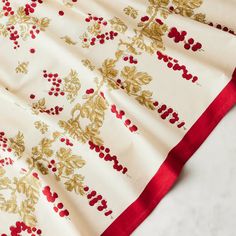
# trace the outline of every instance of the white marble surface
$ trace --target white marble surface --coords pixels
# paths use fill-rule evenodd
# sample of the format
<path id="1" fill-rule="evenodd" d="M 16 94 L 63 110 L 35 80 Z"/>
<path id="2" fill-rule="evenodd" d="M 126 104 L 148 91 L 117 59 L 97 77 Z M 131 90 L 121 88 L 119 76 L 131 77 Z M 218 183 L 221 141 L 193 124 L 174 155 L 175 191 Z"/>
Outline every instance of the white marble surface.
<path id="1" fill-rule="evenodd" d="M 212 236 L 236 236 L 236 107 L 234 107 L 224 118 L 190 160 L 186 165 L 177 183 L 156 208 L 153 212 L 136 230 L 132 236 Z"/>

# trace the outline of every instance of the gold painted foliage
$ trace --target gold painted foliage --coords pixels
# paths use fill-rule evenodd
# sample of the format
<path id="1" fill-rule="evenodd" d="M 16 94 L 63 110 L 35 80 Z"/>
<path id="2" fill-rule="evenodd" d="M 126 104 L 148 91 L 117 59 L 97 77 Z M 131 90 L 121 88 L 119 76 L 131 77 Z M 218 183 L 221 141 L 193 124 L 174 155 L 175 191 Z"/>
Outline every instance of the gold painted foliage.
<path id="1" fill-rule="evenodd" d="M 41 134 L 45 134 L 48 130 L 48 125 L 45 123 L 41 121 L 38 121 L 34 122 L 34 124 L 35 128 L 39 130 L 41 133 Z"/>
<path id="2" fill-rule="evenodd" d="M 36 217 L 34 213 L 36 204 L 37 204 L 40 195 L 39 190 L 41 186 L 40 181 L 36 178 L 31 175 L 28 175 L 20 177 L 19 178 L 15 177 L 11 180 L 7 177 L 4 176 L 5 172 L 1 166 L 0 169 L 0 210 L 5 212 L 18 214 L 27 225 L 34 226 L 38 223 Z M 4 193 L 5 189 L 9 194 L 1 194 L 2 191 Z M 4 197 L 9 196 L 6 198 Z"/>
<path id="3" fill-rule="evenodd" d="M 92 71 L 95 70 L 95 67 L 89 59 L 83 59 L 82 62 L 84 66 L 88 68 Z"/>
<path id="4" fill-rule="evenodd" d="M 78 43 L 74 41 L 70 38 L 70 37 L 66 35 L 66 36 L 61 37 L 61 39 L 63 39 L 66 44 L 71 45 L 75 45 Z"/>
<path id="5" fill-rule="evenodd" d="M 78 77 L 78 73 L 74 70 L 71 70 L 68 76 L 64 78 L 63 89 L 64 92 L 67 93 L 67 98 L 70 103 L 71 103 L 75 100 L 78 95 L 79 91 L 81 87 L 81 85 L 80 81 Z"/>
<path id="6" fill-rule="evenodd" d="M 27 74 L 28 72 L 28 68 L 29 62 L 18 62 L 18 65 L 15 70 L 17 72 L 15 73 Z"/>
<path id="7" fill-rule="evenodd" d="M 59 121 L 59 126 L 65 130 L 71 137 L 83 143 L 84 143 L 90 140 L 94 142 L 94 143 L 101 144 L 103 143 L 102 139 L 99 137 L 100 133 L 100 131 L 99 131 L 103 124 L 105 117 L 105 110 L 107 109 L 107 105 L 105 100 L 102 96 L 94 94 L 88 97 L 86 97 L 87 101 L 82 105 L 78 103 L 75 105 L 71 112 L 72 118 L 67 121 Z M 84 119 L 89 120 L 89 122 L 84 128 L 81 124 L 81 120 Z M 79 113 L 77 116 L 75 114 Z"/>
<path id="8" fill-rule="evenodd" d="M 24 41 L 25 40 L 30 36 L 29 31 L 30 27 L 33 25 L 37 26 L 41 31 L 45 31 L 45 30 L 49 25 L 50 21 L 48 17 L 39 18 L 28 15 L 25 14 L 24 7 L 19 7 L 17 10 L 16 14 L 13 15 L 8 18 L 7 26 L 12 25 L 19 25 L 20 31 L 20 35 Z"/>
<path id="9" fill-rule="evenodd" d="M 102 74 L 103 78 L 112 79 L 116 77 L 118 73 L 118 70 L 115 69 L 116 64 L 116 60 L 110 59 L 106 59 L 103 63 L 101 68 L 99 70 Z"/>
<path id="10" fill-rule="evenodd" d="M 15 137 L 9 139 L 10 143 L 10 147 L 18 157 L 21 157 L 25 150 L 24 136 L 23 133 L 19 132 L 18 133 Z"/>
<path id="11" fill-rule="evenodd" d="M 56 155 L 59 161 L 56 166 L 58 170 L 58 174 L 56 176 L 59 181 L 62 177 L 66 177 L 67 181 L 64 183 L 68 191 L 73 191 L 82 195 L 84 194 L 83 186 L 83 182 L 84 178 L 83 176 L 79 174 L 75 174 L 76 171 L 81 168 L 85 165 L 85 161 L 79 156 L 75 155 L 72 154 L 71 149 L 61 148 L 60 148 Z"/>
<path id="12" fill-rule="evenodd" d="M 121 72 L 121 76 L 124 78 L 124 82 L 121 84 L 123 85 L 126 92 L 130 95 L 135 95 L 142 90 L 142 86 L 145 85 L 146 85 L 151 82 L 152 78 L 145 72 L 137 72 L 137 70 L 135 66 L 131 67 L 127 66 L 125 66 Z"/>
<path id="13" fill-rule="evenodd" d="M 190 17 L 194 17 L 196 20 L 204 22 L 205 20 L 205 14 L 201 14 L 201 13 L 194 15 L 194 10 L 202 5 L 203 1 L 204 0 L 173 0 L 173 4 L 175 5 L 175 13 L 180 14 L 184 16 Z"/>
<path id="14" fill-rule="evenodd" d="M 32 104 L 32 112 L 37 115 L 38 115 L 40 111 L 44 111 L 46 108 L 46 102 L 45 98 L 43 98 L 41 99 L 36 102 Z"/>
<path id="15" fill-rule="evenodd" d="M 131 6 L 127 6 L 129 7 L 124 8 L 124 10 L 123 10 L 125 14 L 133 18 L 134 19 L 136 19 L 138 15 L 138 11 Z"/>
<path id="16" fill-rule="evenodd" d="M 113 29 L 118 32 L 123 33 L 125 33 L 126 32 L 128 28 L 126 24 L 120 19 L 118 17 L 114 17 L 114 18 L 108 21 L 110 22 L 112 29 Z"/>
<path id="17" fill-rule="evenodd" d="M 84 178 L 83 176 L 79 174 L 76 174 L 71 177 L 73 178 L 71 178 L 64 183 L 66 187 L 67 190 L 70 191 L 74 191 L 76 193 L 80 193 L 78 194 L 83 195 L 84 193 L 84 189 L 83 182 Z"/>

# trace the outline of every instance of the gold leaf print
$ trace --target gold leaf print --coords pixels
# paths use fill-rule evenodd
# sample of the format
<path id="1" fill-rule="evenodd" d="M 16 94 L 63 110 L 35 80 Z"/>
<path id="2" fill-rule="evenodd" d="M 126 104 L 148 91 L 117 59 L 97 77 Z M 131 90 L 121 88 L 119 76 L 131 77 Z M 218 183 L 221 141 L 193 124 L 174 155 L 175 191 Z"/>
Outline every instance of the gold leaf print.
<path id="1" fill-rule="evenodd" d="M 10 143 L 10 148 L 12 148 L 15 154 L 19 157 L 21 157 L 23 153 L 25 150 L 24 136 L 23 133 L 19 132 L 18 133 L 14 138 L 11 138 L 9 139 Z"/>
<path id="2" fill-rule="evenodd" d="M 65 43 L 67 43 L 69 45 L 75 45 L 78 43 L 74 41 L 68 36 L 64 36 L 60 38 L 63 39 Z"/>
<path id="3" fill-rule="evenodd" d="M 85 194 L 84 193 L 84 188 L 83 183 L 84 177 L 78 174 L 76 174 L 71 178 L 65 182 L 66 189 L 69 191 L 75 191 L 75 193 L 79 193 L 81 195 Z"/>
<path id="4" fill-rule="evenodd" d="M 118 70 L 114 69 L 116 61 L 117 60 L 110 59 L 106 59 L 102 65 L 102 68 L 99 69 L 102 74 L 104 78 L 112 79 L 116 77 L 118 73 Z"/>
<path id="5" fill-rule="evenodd" d="M 59 178 L 62 175 L 68 176 L 74 173 L 74 171 L 78 169 L 78 168 L 82 168 L 85 164 L 85 162 L 80 156 L 74 155 L 70 152 L 72 152 L 71 149 L 61 148 L 60 148 L 58 152 L 56 154 L 57 157 L 60 162 L 57 164 L 58 174 Z"/>
<path id="6" fill-rule="evenodd" d="M 175 13 L 180 14 L 184 16 L 191 17 L 194 15 L 194 9 L 199 8 L 203 2 L 203 0 L 173 0 L 173 4 L 176 6 L 175 11 Z"/>
<path id="7" fill-rule="evenodd" d="M 115 17 L 112 19 L 108 21 L 110 22 L 113 29 L 117 31 L 122 33 L 126 32 L 127 28 L 128 29 L 127 25 L 124 25 L 126 24 L 117 17 Z"/>
<path id="8" fill-rule="evenodd" d="M 83 60 L 82 61 L 83 65 L 88 68 L 89 68 L 92 72 L 95 68 L 94 64 L 93 66 L 90 60 L 86 59 L 85 59 Z"/>
<path id="9" fill-rule="evenodd" d="M 46 108 L 45 102 L 46 104 L 45 98 L 43 98 L 41 99 L 36 102 L 32 104 L 32 109 L 33 113 L 37 115 L 38 114 L 40 113 L 38 112 L 44 111 Z"/>
<path id="10" fill-rule="evenodd" d="M 134 19 L 136 19 L 138 15 L 138 11 L 133 8 L 132 6 L 127 6 L 129 7 L 124 8 L 124 11 L 126 15 L 130 16 Z"/>
<path id="11" fill-rule="evenodd" d="M 81 87 L 81 85 L 80 81 L 78 77 L 78 73 L 74 70 L 71 70 L 68 76 L 64 78 L 64 82 L 63 91 L 67 93 L 67 98 L 70 103 L 72 103 L 78 95 L 78 93 Z"/>
<path id="12" fill-rule="evenodd" d="M 152 94 L 153 94 L 152 92 L 148 90 L 145 90 L 141 92 L 141 94 L 136 97 L 136 100 L 142 105 L 146 106 L 148 109 L 155 110 L 155 106 L 153 105 Z"/>
<path id="13" fill-rule="evenodd" d="M 121 75 L 125 80 L 122 84 L 127 93 L 132 95 L 137 94 L 137 92 L 141 91 L 141 86 L 144 85 L 148 84 L 153 79 L 145 72 L 137 72 L 136 68 L 135 66 L 131 67 L 125 66 L 121 72 Z"/>
<path id="14" fill-rule="evenodd" d="M 17 74 L 18 73 L 27 74 L 28 72 L 28 68 L 29 62 L 18 62 L 18 65 L 15 70 Z"/>
<path id="15" fill-rule="evenodd" d="M 39 121 L 35 121 L 37 122 L 34 122 L 35 128 L 39 130 L 42 134 L 45 134 L 48 130 L 48 125 L 43 122 Z"/>
<path id="16" fill-rule="evenodd" d="M 0 37 L 2 34 L 3 37 L 7 37 L 8 35 L 7 27 L 5 25 L 1 24 L 0 25 Z"/>
<path id="17" fill-rule="evenodd" d="M 88 26 L 88 32 L 89 32 L 94 35 L 97 36 L 100 32 L 101 34 L 101 25 L 97 22 L 95 22 L 92 26 Z"/>
<path id="18" fill-rule="evenodd" d="M 50 19 L 46 17 L 39 19 L 35 17 L 32 18 L 33 23 L 34 23 L 39 27 L 41 31 L 45 31 L 45 29 L 49 26 L 50 20 Z"/>

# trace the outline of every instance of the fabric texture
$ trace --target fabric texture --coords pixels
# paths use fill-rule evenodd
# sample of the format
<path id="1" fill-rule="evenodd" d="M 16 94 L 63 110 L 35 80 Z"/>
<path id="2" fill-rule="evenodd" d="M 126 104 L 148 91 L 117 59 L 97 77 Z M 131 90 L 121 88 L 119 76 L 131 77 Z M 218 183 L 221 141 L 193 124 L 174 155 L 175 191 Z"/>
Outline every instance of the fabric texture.
<path id="1" fill-rule="evenodd" d="M 29 235 L 62 236 L 130 235 L 151 212 L 172 187 L 186 162 L 203 142 L 236 101 L 236 28 L 235 19 L 236 1 L 206 0 L 120 0 L 113 1 L 103 0 L 2 0 L 0 4 L 0 104 L 1 110 L 0 125 L 0 236 L 9 236 Z"/>

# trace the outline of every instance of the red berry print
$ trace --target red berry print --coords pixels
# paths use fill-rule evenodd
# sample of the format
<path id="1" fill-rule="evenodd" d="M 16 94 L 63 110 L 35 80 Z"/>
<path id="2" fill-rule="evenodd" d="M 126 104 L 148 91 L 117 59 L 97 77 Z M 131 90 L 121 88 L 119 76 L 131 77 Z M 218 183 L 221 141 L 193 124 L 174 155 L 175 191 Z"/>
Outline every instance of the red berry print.
<path id="1" fill-rule="evenodd" d="M 34 93 L 33 95 L 32 93 L 30 96 L 30 99 L 34 99 L 35 97 Z"/>
<path id="2" fill-rule="evenodd" d="M 216 28 L 225 32 L 227 32 L 231 34 L 236 35 L 236 31 L 235 33 L 232 29 L 229 29 L 229 28 L 225 26 L 221 26 L 220 24 L 215 24 L 211 22 L 209 23 L 208 24 L 208 25 Z"/>
<path id="3" fill-rule="evenodd" d="M 98 28 L 98 31 L 86 33 L 82 36 L 81 37 L 83 43 L 83 47 L 89 48 L 88 47 L 97 45 L 98 44 L 105 44 L 107 40 L 108 41 L 114 40 L 118 35 L 118 32 L 114 31 L 103 31 L 103 28 L 107 26 L 107 21 L 105 21 L 103 17 L 100 17 L 94 16 L 91 14 L 87 14 L 89 15 L 85 18 L 85 22 L 92 24 L 97 28 Z"/>
<path id="4" fill-rule="evenodd" d="M 34 227 L 27 226 L 23 221 L 18 221 L 15 223 L 16 224 L 9 227 L 10 233 L 8 234 L 1 234 L 1 236 L 5 236 L 9 235 L 14 236 L 27 235 L 36 236 L 40 236 L 42 234 L 42 230 L 38 228 Z"/>
<path id="5" fill-rule="evenodd" d="M 56 203 L 56 201 L 58 198 L 58 194 L 54 192 L 51 192 L 50 186 L 45 186 L 43 190 L 42 191 L 43 193 L 46 197 L 48 202 L 55 204 L 53 206 L 53 210 L 61 217 L 65 217 L 69 216 L 69 211 L 66 209 L 65 208 L 63 203 L 61 202 Z"/>
<path id="6" fill-rule="evenodd" d="M 61 138 L 60 140 L 63 144 L 64 142 L 66 146 L 73 146 L 73 143 L 67 138 Z"/>
<path id="7" fill-rule="evenodd" d="M 141 21 L 144 22 L 148 21 L 149 19 L 149 17 L 147 16 L 143 16 L 142 18 L 141 16 Z"/>
<path id="8" fill-rule="evenodd" d="M 193 75 L 189 73 L 185 65 L 180 65 L 178 62 L 178 60 L 172 58 L 167 55 L 163 54 L 161 51 L 157 51 L 157 58 L 161 61 L 165 62 L 167 64 L 167 68 L 168 67 L 175 71 L 181 71 L 182 73 L 182 78 L 186 80 L 192 81 L 192 83 L 195 83 L 198 79 L 198 77 Z"/>
<path id="9" fill-rule="evenodd" d="M 12 165 L 14 162 L 11 158 L 8 157 L 0 159 L 0 166 L 4 167 L 5 166 Z"/>
<path id="10" fill-rule="evenodd" d="M 20 47 L 18 40 L 20 36 L 19 35 L 18 30 L 14 27 L 16 26 L 9 26 L 8 28 L 7 26 L 7 30 L 9 33 L 9 38 L 12 42 L 13 40 L 14 48 L 15 49 L 16 49 Z"/>
<path id="11" fill-rule="evenodd" d="M 195 52 L 201 49 L 202 47 L 201 43 L 197 42 L 192 38 L 186 39 L 187 33 L 186 31 L 178 31 L 178 30 L 176 27 L 172 27 L 169 32 L 168 35 L 169 38 L 173 39 L 175 43 L 179 43 L 182 42 L 184 43 L 184 47 L 186 50 L 190 50 L 190 49 L 194 52 Z"/>
<path id="12" fill-rule="evenodd" d="M 37 4 L 42 4 L 43 2 L 43 0 L 31 0 L 30 3 L 27 3 L 24 8 L 25 14 L 28 15 L 29 15 L 35 12 L 35 8 L 37 7 Z"/>
<path id="13" fill-rule="evenodd" d="M 51 87 L 49 91 L 48 90 L 48 95 L 51 96 L 56 96 L 54 97 L 63 96 L 65 95 L 65 93 L 62 88 L 62 80 L 60 76 L 56 73 L 47 72 L 47 70 L 45 70 L 44 69 L 43 74 L 44 79 L 48 81 L 51 85 Z"/>
<path id="14" fill-rule="evenodd" d="M 8 143 L 8 139 L 5 135 L 5 132 L 1 131 L 0 132 L 0 147 L 3 152 L 9 152 L 9 154 L 12 150 L 13 149 L 9 148 L 8 144 L 6 143 Z"/>
<path id="15" fill-rule="evenodd" d="M 136 60 L 132 55 L 128 56 L 124 56 L 123 59 L 123 60 L 130 63 L 131 64 L 137 64 L 138 62 L 137 58 Z"/>
<path id="16" fill-rule="evenodd" d="M 98 211 L 102 212 L 103 211 L 105 216 L 107 216 L 111 215 L 113 211 L 109 209 L 108 210 L 107 202 L 103 197 L 100 193 L 99 195 L 95 190 L 89 190 L 91 189 L 87 186 L 83 188 L 85 189 L 84 190 L 88 200 L 89 200 L 89 204 L 92 208 L 94 206 L 96 207 Z"/>
<path id="17" fill-rule="evenodd" d="M 35 53 L 35 49 L 33 48 L 31 48 L 30 51 L 30 53 L 34 54 Z"/>
<path id="18" fill-rule="evenodd" d="M 111 106 L 111 112 L 115 114 L 117 116 L 115 117 L 122 120 L 125 115 L 125 112 L 122 110 L 118 111 L 116 105 L 114 104 L 112 105 Z M 138 129 L 136 125 L 131 124 L 131 121 L 128 119 L 127 118 L 124 122 L 125 126 L 132 132 L 136 132 Z"/>
<path id="19" fill-rule="evenodd" d="M 64 14 L 64 11 L 61 10 L 57 13 L 61 16 L 65 15 Z"/>
<path id="20" fill-rule="evenodd" d="M 120 164 L 119 163 L 117 156 L 113 155 L 110 154 L 110 149 L 103 146 L 96 145 L 96 144 L 91 141 L 88 142 L 91 150 L 93 150 L 98 153 L 100 158 L 103 159 L 105 160 L 103 161 L 108 161 L 113 162 L 113 169 L 114 169 L 119 172 L 123 171 L 122 172 L 124 175 L 128 170 L 128 169 Z"/>

